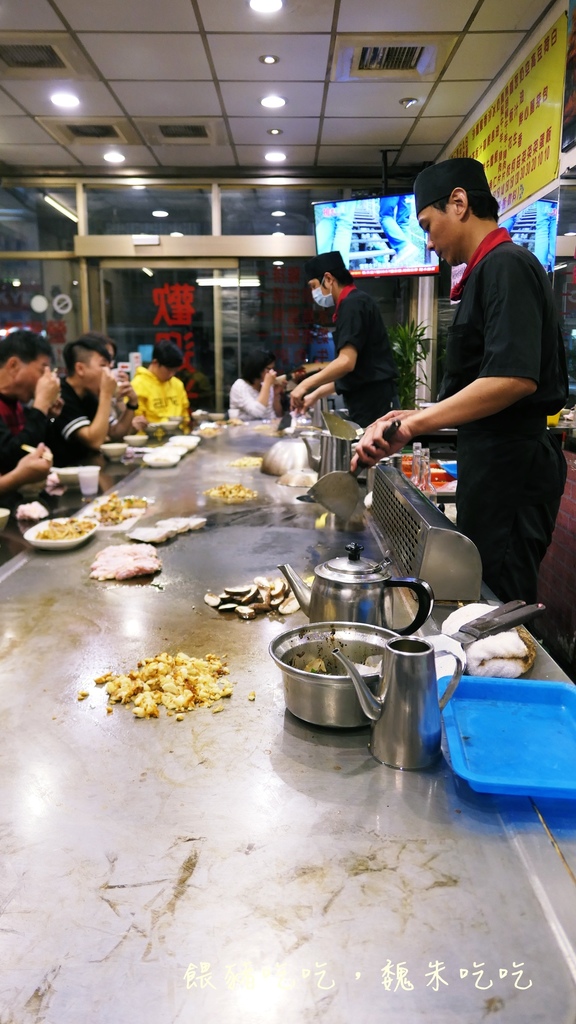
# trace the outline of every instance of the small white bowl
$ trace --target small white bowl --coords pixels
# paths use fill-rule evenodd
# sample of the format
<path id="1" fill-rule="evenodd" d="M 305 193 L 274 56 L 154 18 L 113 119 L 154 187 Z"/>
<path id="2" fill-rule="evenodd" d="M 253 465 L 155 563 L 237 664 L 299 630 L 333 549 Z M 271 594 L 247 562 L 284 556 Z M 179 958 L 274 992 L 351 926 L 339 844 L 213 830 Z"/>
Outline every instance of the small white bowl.
<path id="1" fill-rule="evenodd" d="M 226 413 L 208 413 L 208 417 L 210 421 L 216 422 L 220 422 L 226 419 Z"/>
<path id="2" fill-rule="evenodd" d="M 11 510 L 7 508 L 0 508 L 0 531 L 4 530 L 8 522 L 11 512 Z"/>
<path id="3" fill-rule="evenodd" d="M 168 416 L 168 421 L 173 423 L 180 424 L 183 422 L 184 417 L 182 416 Z"/>
<path id="4" fill-rule="evenodd" d="M 46 481 L 41 482 L 31 483 L 21 485 L 18 489 L 18 493 L 25 498 L 33 498 L 38 497 L 45 487 Z"/>
<path id="5" fill-rule="evenodd" d="M 179 447 L 186 448 L 187 451 L 193 451 L 201 442 L 201 438 L 193 435 L 183 435 L 181 436 L 169 438 L 165 447 Z"/>
<path id="6" fill-rule="evenodd" d="M 193 420 L 199 421 L 205 419 L 208 415 L 207 411 L 200 409 L 198 409 L 191 412 L 191 416 Z"/>
<path id="7" fill-rule="evenodd" d="M 110 443 L 106 443 L 100 446 L 100 451 L 104 454 L 106 458 L 113 462 L 120 461 L 126 452 L 128 447 L 127 443 L 112 442 Z"/>
<path id="8" fill-rule="evenodd" d="M 148 435 L 144 432 L 142 433 L 125 435 L 123 439 L 128 445 L 138 447 L 145 446 L 148 440 Z"/>
<path id="9" fill-rule="evenodd" d="M 144 455 L 142 460 L 149 468 L 168 468 L 176 466 L 180 460 L 180 456 L 176 454 L 172 454 L 166 450 L 162 451 L 163 452 L 157 451 L 148 453 Z"/>
<path id="10" fill-rule="evenodd" d="M 57 474 L 60 484 L 66 487 L 79 487 L 78 471 L 78 467 L 72 467 L 68 467 L 54 468 L 54 472 Z"/>
<path id="11" fill-rule="evenodd" d="M 180 458 L 188 454 L 190 450 L 189 448 L 175 443 L 169 445 L 167 444 L 160 449 L 162 451 L 166 451 L 171 458 L 175 454 Z"/>

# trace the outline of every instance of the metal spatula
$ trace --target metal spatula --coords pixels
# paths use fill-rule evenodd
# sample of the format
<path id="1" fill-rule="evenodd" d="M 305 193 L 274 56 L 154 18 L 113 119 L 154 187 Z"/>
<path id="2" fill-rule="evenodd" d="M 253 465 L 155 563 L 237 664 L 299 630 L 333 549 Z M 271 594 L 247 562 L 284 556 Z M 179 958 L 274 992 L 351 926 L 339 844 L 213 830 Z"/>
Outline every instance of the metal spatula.
<path id="1" fill-rule="evenodd" d="M 357 440 L 358 433 L 357 428 L 354 424 L 349 421 L 345 420 L 336 413 L 330 412 L 322 412 L 322 419 L 327 430 L 334 436 L 349 440 Z"/>

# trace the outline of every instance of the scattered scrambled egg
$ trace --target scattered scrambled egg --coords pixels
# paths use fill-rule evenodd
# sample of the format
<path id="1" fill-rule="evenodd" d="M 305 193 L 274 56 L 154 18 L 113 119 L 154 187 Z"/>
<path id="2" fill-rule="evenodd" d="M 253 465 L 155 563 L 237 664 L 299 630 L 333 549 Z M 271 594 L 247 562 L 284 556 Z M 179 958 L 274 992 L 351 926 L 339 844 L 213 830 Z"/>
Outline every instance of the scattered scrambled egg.
<path id="1" fill-rule="evenodd" d="M 71 540 L 84 536 L 93 530 L 96 525 L 94 521 L 86 518 L 78 519 L 73 517 L 68 519 L 52 520 L 46 528 L 36 534 L 36 540 Z"/>
<path id="2" fill-rule="evenodd" d="M 264 457 L 248 456 L 243 456 L 229 463 L 228 466 L 239 468 L 257 468 L 261 466 Z"/>
<path id="3" fill-rule="evenodd" d="M 164 652 L 154 657 L 142 659 L 138 664 L 138 668 L 125 674 L 116 674 L 109 672 L 95 679 L 97 685 L 105 685 L 111 701 L 134 705 L 133 712 L 136 717 L 142 718 L 159 717 L 159 707 L 164 706 L 169 714 L 178 712 L 176 720 L 181 720 L 180 714 L 198 707 L 210 707 L 221 699 L 232 695 L 232 683 L 222 680 L 230 671 L 219 657 L 208 653 L 204 659 L 190 657 L 182 652 L 172 655 Z"/>
<path id="4" fill-rule="evenodd" d="M 224 484 L 207 490 L 203 493 L 212 498 L 221 500 L 225 503 L 230 504 L 240 503 L 254 499 L 258 497 L 258 492 L 245 487 L 240 484 Z"/>

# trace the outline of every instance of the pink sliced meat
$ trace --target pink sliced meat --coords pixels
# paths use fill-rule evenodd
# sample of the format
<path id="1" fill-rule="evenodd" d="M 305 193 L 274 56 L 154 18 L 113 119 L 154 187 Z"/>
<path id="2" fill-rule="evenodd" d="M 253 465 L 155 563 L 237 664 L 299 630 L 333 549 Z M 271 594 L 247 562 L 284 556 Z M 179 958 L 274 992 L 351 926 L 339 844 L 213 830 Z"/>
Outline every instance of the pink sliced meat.
<path id="1" fill-rule="evenodd" d="M 90 577 L 100 580 L 113 579 L 122 580 L 141 575 L 151 575 L 162 569 L 162 563 L 155 549 L 151 544 L 132 544 L 110 545 L 99 552 L 91 567 Z"/>

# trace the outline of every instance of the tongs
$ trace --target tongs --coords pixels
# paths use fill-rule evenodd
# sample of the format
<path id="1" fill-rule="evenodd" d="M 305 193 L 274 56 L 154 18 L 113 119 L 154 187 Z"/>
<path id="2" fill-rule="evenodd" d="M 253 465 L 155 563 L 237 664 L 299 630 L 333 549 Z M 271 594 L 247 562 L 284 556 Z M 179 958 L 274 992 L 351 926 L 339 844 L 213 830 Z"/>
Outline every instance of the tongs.
<path id="1" fill-rule="evenodd" d="M 521 600 L 515 600 L 491 609 L 484 614 L 461 626 L 459 630 L 448 634 L 465 648 L 478 640 L 510 629 L 516 626 L 530 621 L 539 616 L 546 610 L 544 604 L 538 603 L 529 605 Z"/>

